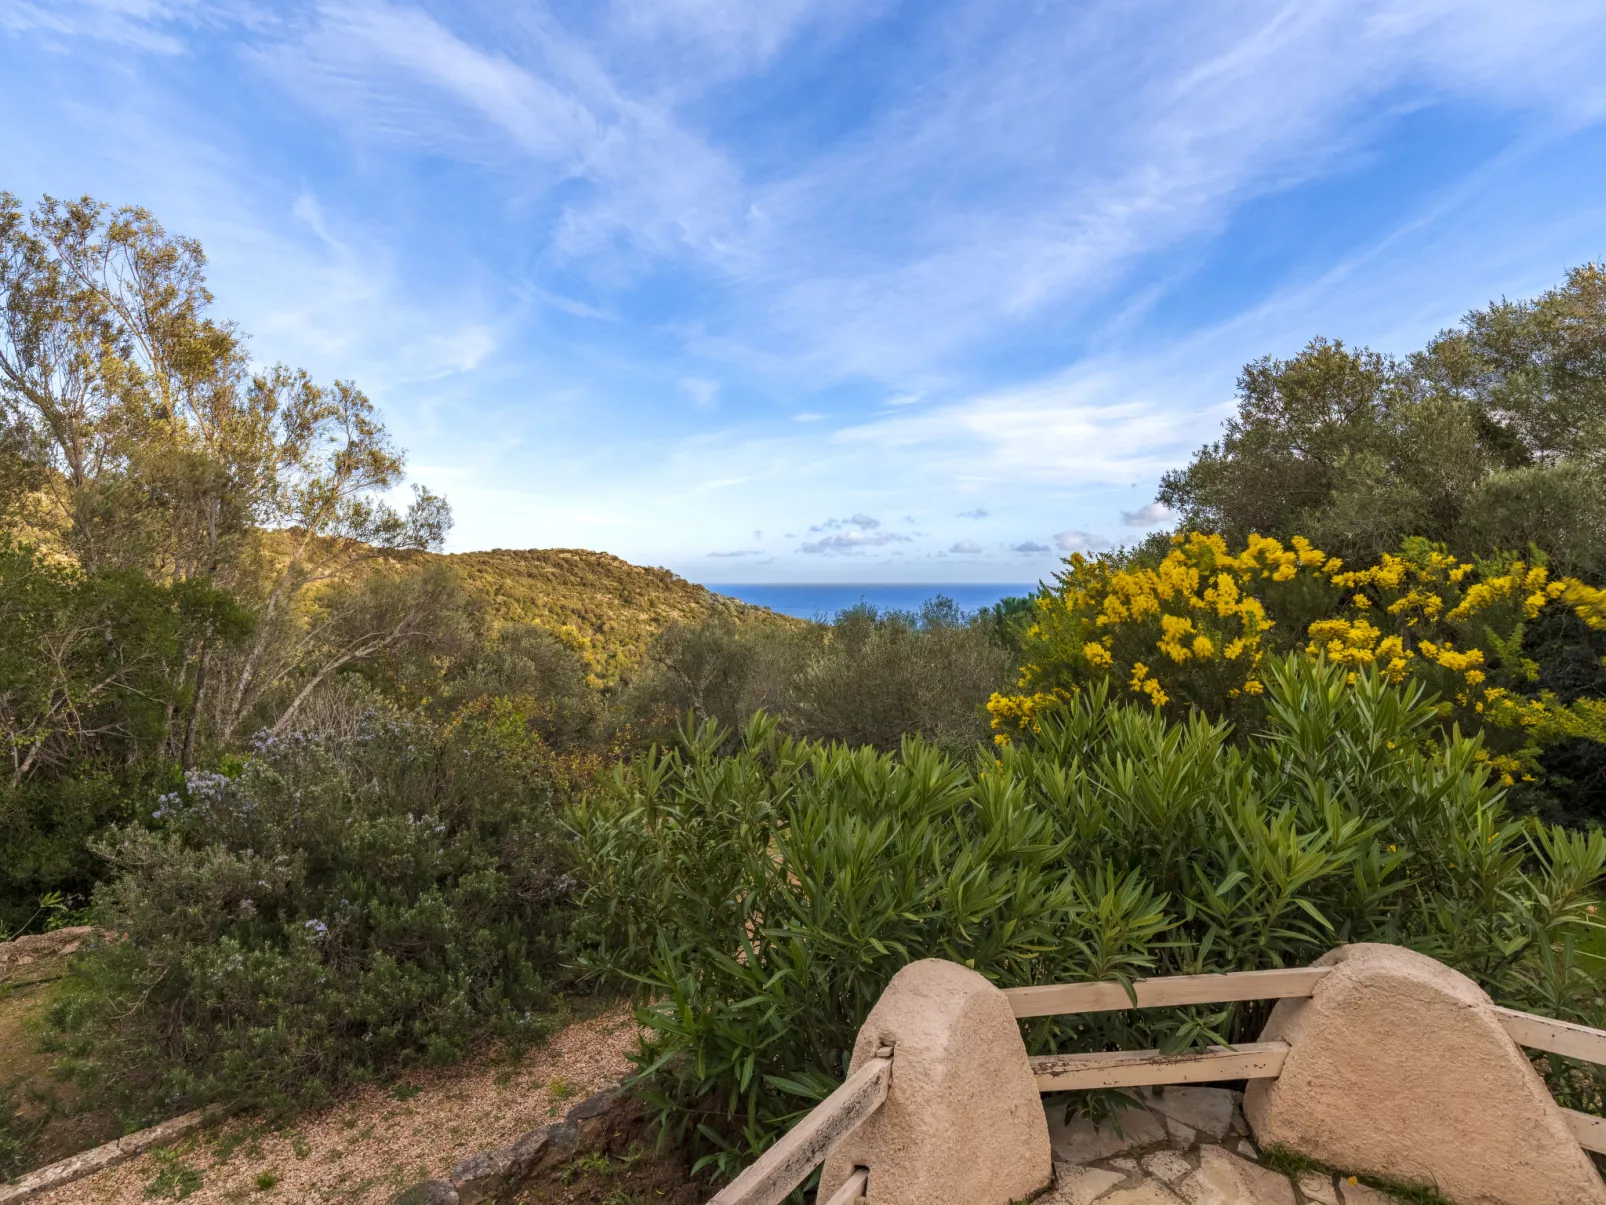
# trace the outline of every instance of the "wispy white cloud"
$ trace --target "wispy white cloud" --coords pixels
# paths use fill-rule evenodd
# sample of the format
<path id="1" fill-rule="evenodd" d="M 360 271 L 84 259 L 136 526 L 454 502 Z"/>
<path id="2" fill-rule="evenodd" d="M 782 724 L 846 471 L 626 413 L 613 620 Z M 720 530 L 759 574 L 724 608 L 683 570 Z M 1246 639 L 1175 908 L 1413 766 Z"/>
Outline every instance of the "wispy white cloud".
<path id="1" fill-rule="evenodd" d="M 876 531 L 846 531 L 813 541 L 806 541 L 800 545 L 798 551 L 809 555 L 856 553 L 868 548 L 885 546 L 891 544 L 912 542 L 911 537 L 896 532 Z"/>
<path id="2" fill-rule="evenodd" d="M 1056 545 L 1060 550 L 1068 552 L 1099 552 L 1108 550 L 1114 546 L 1108 538 L 1098 533 L 1076 530 L 1067 530 L 1055 534 L 1054 539 Z"/>
<path id="3" fill-rule="evenodd" d="M 1172 512 L 1159 502 L 1152 502 L 1133 511 L 1121 510 L 1121 522 L 1128 527 L 1143 528 L 1152 527 L 1170 520 L 1173 516 Z"/>
<path id="4" fill-rule="evenodd" d="M 255 52 L 302 101 L 336 115 L 352 133 L 415 145 L 471 162 L 504 168 L 523 167 L 527 187 L 549 192 L 577 179 L 594 185 L 586 196 L 568 201 L 550 231 L 551 249 L 561 257 L 606 256 L 606 279 L 617 280 L 622 259 L 609 253 L 616 238 L 654 256 L 691 246 L 717 260 L 732 241 L 723 233 L 739 213 L 739 174 L 728 159 L 679 123 L 671 109 L 622 92 L 587 44 L 542 14 L 525 24 L 516 40 L 521 57 L 473 43 L 421 9 L 376 0 L 321 4 L 293 37 L 267 43 Z"/>
<path id="5" fill-rule="evenodd" d="M 67 38 L 89 38 L 144 52 L 171 55 L 182 53 L 186 44 L 182 35 L 169 27 L 187 20 L 205 8 L 203 0 L 25 0 L 0 0 L 0 29 Z"/>
<path id="6" fill-rule="evenodd" d="M 788 43 L 809 26 L 835 28 L 870 19 L 887 6 L 884 0 L 772 0 L 759 5 L 742 0 L 613 0 L 610 9 L 613 30 L 623 37 L 646 44 L 660 57 L 670 46 L 680 51 L 679 61 L 693 61 L 720 78 L 742 74 L 765 64 Z"/>
<path id="7" fill-rule="evenodd" d="M 679 383 L 681 389 L 691 400 L 693 405 L 699 409 L 712 409 L 716 404 L 720 386 L 718 382 L 705 378 L 683 378 Z"/>
<path id="8" fill-rule="evenodd" d="M 880 519 L 859 511 L 846 519 L 830 518 L 818 524 L 810 526 L 809 531 L 814 533 L 837 530 L 850 527 L 855 527 L 868 531 L 881 527 Z"/>
<path id="9" fill-rule="evenodd" d="M 1202 413 L 1190 420 L 1154 402 L 1108 400 L 1130 390 L 1134 382 L 1124 375 L 1080 371 L 1034 385 L 991 393 L 906 415 L 891 416 L 836 431 L 832 439 L 844 445 L 868 445 L 885 452 L 918 453 L 927 467 L 941 467 L 954 474 L 989 480 L 1087 484 L 1121 482 L 1149 476 L 1175 463 L 1179 452 L 1194 445 L 1215 416 Z"/>
<path id="10" fill-rule="evenodd" d="M 1493 86 L 1513 104 L 1544 107 L 1574 121 L 1598 115 L 1606 88 L 1588 63 L 1606 49 L 1598 10 L 1578 2 L 1522 12 L 1494 2 L 1201 4 L 1184 7 L 1106 3 L 987 18 L 974 9 L 954 24 L 954 54 L 938 61 L 917 103 L 890 108 L 857 137 L 764 192 L 757 204 L 767 287 L 778 288 L 772 337 L 784 338 L 816 368 L 859 372 L 895 381 L 930 372 L 950 357 L 1061 302 L 1084 308 L 1146 257 L 1218 228 L 1241 203 L 1357 161 L 1377 131 L 1401 113 L 1457 96 L 1483 98 Z M 895 208 L 904 220 L 891 231 L 875 216 Z"/>
<path id="11" fill-rule="evenodd" d="M 1496 0 L 1146 0 L 1004 10 L 979 0 L 939 0 L 877 26 L 888 5 L 854 0 L 611 0 L 601 5 L 444 5 L 435 0 L 0 0 L 8 156 L 29 188 L 147 202 L 175 229 L 203 237 L 226 312 L 251 330 L 257 353 L 360 379 L 458 502 L 461 544 L 579 542 L 651 560 L 706 565 L 711 547 L 757 565 L 753 528 L 804 533 L 808 516 L 856 513 L 804 536 L 812 555 L 783 554 L 795 569 L 835 556 L 934 558 L 978 575 L 1048 551 L 1034 539 L 1005 542 L 1051 512 L 1085 528 L 1053 539 L 1107 548 L 1105 532 L 1159 525 L 1152 481 L 1215 433 L 1238 363 L 1321 332 L 1414 339 L 1488 296 L 1554 280 L 1577 247 L 1598 254 L 1600 175 L 1580 140 L 1569 186 L 1499 190 L 1606 111 L 1606 17 L 1596 0 L 1558 0 L 1522 9 Z M 1475 123 L 1466 169 L 1454 157 L 1340 224 L 1294 205 L 1278 213 L 1322 232 L 1289 254 L 1234 230 L 1249 204 L 1365 169 L 1411 121 Z M 997 530 L 982 552 L 951 553 L 967 534 Z M 1216 258 L 1234 261 L 1229 285 L 1214 287 Z"/>

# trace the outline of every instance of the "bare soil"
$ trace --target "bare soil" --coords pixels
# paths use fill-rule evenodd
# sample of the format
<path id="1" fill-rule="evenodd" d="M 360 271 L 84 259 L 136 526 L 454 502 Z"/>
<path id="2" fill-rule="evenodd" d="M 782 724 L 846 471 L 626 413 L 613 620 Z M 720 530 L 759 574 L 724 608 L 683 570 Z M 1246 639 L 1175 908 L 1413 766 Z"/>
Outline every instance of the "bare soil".
<path id="1" fill-rule="evenodd" d="M 154 1152 L 35 1198 L 36 1205 L 146 1205 L 147 1201 L 183 1199 L 198 1205 L 227 1202 L 362 1202 L 383 1205 L 402 1189 L 427 1177 L 445 1177 L 462 1158 L 503 1144 L 562 1115 L 572 1104 L 619 1081 L 631 1070 L 627 1055 L 638 1032 L 628 1006 L 615 1003 L 594 1016 L 571 1023 L 516 1065 L 489 1055 L 452 1068 L 409 1075 L 403 1083 L 363 1089 L 333 1107 L 271 1132 L 245 1117 L 205 1131 L 167 1150 Z M 637 1178 L 613 1177 L 609 1191 L 639 1183 L 646 1194 L 637 1200 L 615 1194 L 610 1205 L 677 1205 L 702 1199 L 701 1195 L 671 1196 L 675 1163 L 638 1153 L 627 1170 Z M 584 1165 L 511 1201 L 609 1202 L 607 1195 L 534 1195 L 553 1191 L 582 1193 L 590 1175 L 599 1186 L 609 1178 L 595 1158 L 589 1171 Z M 638 1121 L 619 1127 L 617 1162 L 627 1161 Z M 638 1150 L 650 1150 L 651 1141 L 644 1138 Z"/>

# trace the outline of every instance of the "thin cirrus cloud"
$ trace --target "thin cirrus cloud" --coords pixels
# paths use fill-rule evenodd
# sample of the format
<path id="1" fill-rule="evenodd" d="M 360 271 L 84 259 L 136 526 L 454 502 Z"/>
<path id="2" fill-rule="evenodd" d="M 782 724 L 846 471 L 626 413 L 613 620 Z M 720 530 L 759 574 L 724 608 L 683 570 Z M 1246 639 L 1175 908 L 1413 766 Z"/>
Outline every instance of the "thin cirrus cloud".
<path id="1" fill-rule="evenodd" d="M 1055 535 L 1059 551 L 1108 549 L 1106 532 L 1172 521 L 1152 498 L 1156 479 L 1217 433 L 1240 364 L 1324 333 L 1403 352 L 1488 297 L 1527 295 L 1599 249 L 1593 201 L 1606 185 L 1606 13 L 1595 0 L 1518 7 L 1498 0 L 1181 0 L 1007 9 L 973 0 L 896 8 L 887 0 L 610 0 L 594 5 L 287 0 L 271 9 L 226 0 L 0 0 L 0 114 L 12 191 L 148 202 L 173 229 L 203 237 L 224 316 L 243 319 L 257 354 L 360 380 L 458 506 L 454 546 L 582 545 L 691 571 L 713 554 L 756 566 L 753 529 L 804 532 L 810 515 L 837 514 L 777 555 L 777 580 L 869 551 L 941 555 L 978 579 L 1052 549 L 1029 540 L 957 553 L 984 514 L 1073 514 L 1088 530 Z"/>

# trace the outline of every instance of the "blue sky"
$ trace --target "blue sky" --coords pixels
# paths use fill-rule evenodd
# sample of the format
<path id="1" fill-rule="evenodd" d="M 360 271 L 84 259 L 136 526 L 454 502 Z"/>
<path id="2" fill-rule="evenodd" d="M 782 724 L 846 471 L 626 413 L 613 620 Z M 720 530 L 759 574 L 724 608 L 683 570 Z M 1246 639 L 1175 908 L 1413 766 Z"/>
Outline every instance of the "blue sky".
<path id="1" fill-rule="evenodd" d="M 358 381 L 381 406 L 418 479 L 448 494 L 458 518 L 451 547 L 596 547 L 706 581 L 1036 581 L 1069 549 L 1121 543 L 1164 521 L 1150 506 L 1157 478 L 1217 430 L 1242 362 L 1265 353 L 1290 354 L 1316 333 L 1404 352 L 1491 297 L 1533 294 L 1606 249 L 1606 12 L 1601 0 L 999 3 L 995 0 L 638 0 L 270 5 L 221 0 L 0 0 L 0 186 L 30 201 L 45 192 L 139 203 L 206 246 L 221 310 L 251 331 L 255 355 Z"/>

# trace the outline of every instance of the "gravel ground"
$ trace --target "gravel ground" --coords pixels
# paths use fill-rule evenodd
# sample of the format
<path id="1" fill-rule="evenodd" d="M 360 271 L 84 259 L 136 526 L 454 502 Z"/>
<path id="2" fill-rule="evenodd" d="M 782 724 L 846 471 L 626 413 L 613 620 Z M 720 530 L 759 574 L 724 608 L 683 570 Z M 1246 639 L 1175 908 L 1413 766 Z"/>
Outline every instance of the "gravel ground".
<path id="1" fill-rule="evenodd" d="M 413 1073 L 401 1085 L 363 1090 L 333 1107 L 275 1133 L 255 1133 L 246 1118 L 34 1198 L 38 1205 L 147 1205 L 148 1201 L 180 1198 L 198 1205 L 220 1202 L 365 1202 L 382 1205 L 399 1189 L 426 1177 L 443 1175 L 468 1154 L 495 1147 L 562 1114 L 571 1103 L 620 1080 L 630 1070 L 626 1054 L 634 1045 L 636 1028 L 628 1007 L 621 1004 L 595 1017 L 570 1024 L 515 1066 L 487 1059 L 440 1071 Z"/>

